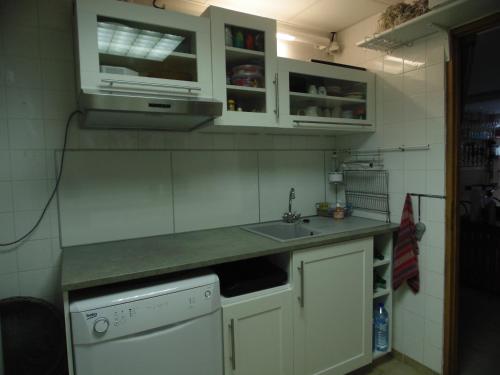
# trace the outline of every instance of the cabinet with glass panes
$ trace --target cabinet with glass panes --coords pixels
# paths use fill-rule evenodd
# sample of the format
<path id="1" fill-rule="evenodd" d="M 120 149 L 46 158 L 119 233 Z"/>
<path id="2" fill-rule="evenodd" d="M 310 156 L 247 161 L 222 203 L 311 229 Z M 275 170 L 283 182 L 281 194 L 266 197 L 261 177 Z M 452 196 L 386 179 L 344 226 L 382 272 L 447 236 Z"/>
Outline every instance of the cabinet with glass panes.
<path id="1" fill-rule="evenodd" d="M 152 7 L 115 1 L 77 0 L 78 49 L 80 68 L 79 78 L 82 90 L 97 90 L 176 94 L 208 97 L 212 94 L 210 60 L 210 29 L 208 19 L 171 12 L 160 12 Z"/>
<path id="2" fill-rule="evenodd" d="M 214 121 L 216 126 L 220 125 L 258 127 L 279 127 L 277 116 L 277 62 L 276 39 L 276 20 L 268 19 L 211 6 L 202 14 L 210 19 L 212 40 L 213 96 L 224 103 L 222 116 Z"/>
<path id="3" fill-rule="evenodd" d="M 280 96 L 279 104 L 280 122 L 294 128 L 303 129 L 329 129 L 343 131 L 375 131 L 374 73 L 359 68 L 338 66 L 327 64 L 300 61 L 280 58 L 278 64 L 279 68 Z"/>

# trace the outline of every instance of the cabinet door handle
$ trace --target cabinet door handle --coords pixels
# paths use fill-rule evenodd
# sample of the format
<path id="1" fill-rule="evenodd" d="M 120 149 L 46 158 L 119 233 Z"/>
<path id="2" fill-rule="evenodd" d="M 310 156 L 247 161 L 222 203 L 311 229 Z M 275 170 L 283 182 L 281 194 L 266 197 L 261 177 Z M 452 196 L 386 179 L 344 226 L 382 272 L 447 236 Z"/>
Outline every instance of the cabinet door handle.
<path id="1" fill-rule="evenodd" d="M 234 319 L 231 319 L 230 322 L 229 326 L 231 337 L 231 357 L 230 355 L 231 365 L 233 370 L 236 370 L 236 362 L 235 343 L 235 328 Z"/>
<path id="2" fill-rule="evenodd" d="M 275 86 L 275 109 L 274 111 L 276 115 L 276 118 L 279 118 L 279 77 L 277 72 L 275 75 L 275 78 L 273 82 Z"/>
<path id="3" fill-rule="evenodd" d="M 124 80 L 108 79 L 103 79 L 100 81 L 109 85 L 109 86 L 113 86 L 115 84 L 123 84 L 134 85 L 154 87 L 168 88 L 177 89 L 181 89 L 188 90 L 189 94 L 192 91 L 200 91 L 202 87 L 196 87 L 177 85 L 157 83 L 152 83 L 133 81 Z"/>
<path id="4" fill-rule="evenodd" d="M 294 120 L 294 127 L 297 128 L 321 129 L 331 129 L 331 125 L 346 125 L 354 127 L 369 127 L 373 125 L 371 124 L 361 124 L 349 123 L 330 121 L 316 121 L 298 120 Z"/>
<path id="5" fill-rule="evenodd" d="M 301 261 L 300 264 L 301 265 L 297 268 L 299 272 L 300 276 L 300 294 L 298 298 L 299 303 L 300 307 L 304 308 L 304 282 L 305 272 L 304 265 L 304 261 Z"/>

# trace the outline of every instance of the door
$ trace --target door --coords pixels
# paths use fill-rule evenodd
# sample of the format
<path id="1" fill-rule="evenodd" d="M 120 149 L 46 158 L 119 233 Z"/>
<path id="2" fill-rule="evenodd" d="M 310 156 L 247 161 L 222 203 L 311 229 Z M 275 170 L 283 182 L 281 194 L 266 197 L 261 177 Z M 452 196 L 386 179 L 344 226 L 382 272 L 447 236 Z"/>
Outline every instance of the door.
<path id="1" fill-rule="evenodd" d="M 224 365 L 226 375 L 292 375 L 292 344 L 291 289 L 281 292 L 259 297 L 229 305 L 223 307 Z"/>
<path id="2" fill-rule="evenodd" d="M 76 4 L 80 85 L 82 90 L 103 90 L 116 92 L 120 91 L 150 93 L 162 93 L 211 97 L 211 75 L 210 28 L 208 19 L 157 9 L 153 7 L 116 1 L 78 0 Z"/>
<path id="3" fill-rule="evenodd" d="M 281 125 L 301 129 L 311 129 L 351 132 L 358 132 L 375 131 L 375 96 L 374 92 L 375 78 L 374 74 L 366 71 L 310 62 L 278 58 L 279 76 L 279 117 Z"/>
<path id="4" fill-rule="evenodd" d="M 178 322 L 163 327 L 109 339 L 101 335 L 94 339 L 86 340 L 91 342 L 79 342 L 79 337 L 73 331 L 73 352 L 75 375 L 108 375 L 112 374 L 129 375 L 145 374 L 150 375 L 164 375 L 168 374 L 183 375 L 203 374 L 208 375 L 222 375 L 221 352 L 221 311 L 217 311 L 182 322 Z M 133 319 L 140 318 L 145 309 L 138 309 L 136 314 L 126 324 L 134 325 Z M 82 341 L 90 334 L 84 331 Z M 157 309 L 162 306 L 150 305 Z M 163 311 L 157 311 L 158 315 Z"/>
<path id="5" fill-rule="evenodd" d="M 251 15 L 211 6 L 206 11 L 203 15 L 210 18 L 212 39 L 213 96 L 224 103 L 222 117 L 214 121 L 216 125 L 263 127 L 278 127 L 276 101 L 277 50 L 276 43 L 276 21 L 271 19 Z"/>
<path id="6" fill-rule="evenodd" d="M 293 290 L 294 332 L 294 375 L 311 375 L 315 374 L 330 375 L 345 374 L 371 362 L 372 322 L 372 289 L 373 239 L 369 238 L 297 252 L 293 258 L 294 286 Z"/>

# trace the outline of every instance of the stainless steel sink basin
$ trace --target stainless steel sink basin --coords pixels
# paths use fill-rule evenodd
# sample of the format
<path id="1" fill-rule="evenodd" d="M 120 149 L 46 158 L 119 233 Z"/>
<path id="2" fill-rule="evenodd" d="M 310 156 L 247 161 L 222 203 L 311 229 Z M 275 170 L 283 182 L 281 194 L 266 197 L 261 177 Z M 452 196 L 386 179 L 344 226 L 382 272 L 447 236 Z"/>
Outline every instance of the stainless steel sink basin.
<path id="1" fill-rule="evenodd" d="M 297 223 L 273 222 L 269 223 L 256 224 L 240 227 L 243 229 L 251 232 L 260 235 L 282 242 L 306 238 L 324 234 L 324 233 L 310 228 L 303 224 Z"/>

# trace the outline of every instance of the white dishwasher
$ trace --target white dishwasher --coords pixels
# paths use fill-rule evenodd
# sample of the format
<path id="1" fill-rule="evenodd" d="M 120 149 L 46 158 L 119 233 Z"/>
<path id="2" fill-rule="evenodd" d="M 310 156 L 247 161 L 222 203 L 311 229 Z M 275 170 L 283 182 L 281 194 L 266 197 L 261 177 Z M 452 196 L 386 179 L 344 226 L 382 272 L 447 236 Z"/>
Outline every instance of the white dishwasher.
<path id="1" fill-rule="evenodd" d="M 150 285 L 119 291 L 108 290 L 103 294 L 78 297 L 70 303 L 71 323 L 75 375 L 109 375 L 113 374 L 128 375 L 223 375 L 222 334 L 219 283 L 217 275 L 209 274 L 161 284 Z"/>

